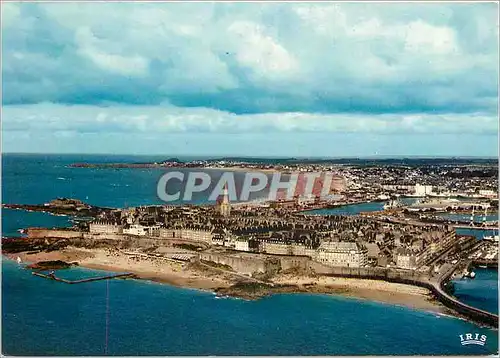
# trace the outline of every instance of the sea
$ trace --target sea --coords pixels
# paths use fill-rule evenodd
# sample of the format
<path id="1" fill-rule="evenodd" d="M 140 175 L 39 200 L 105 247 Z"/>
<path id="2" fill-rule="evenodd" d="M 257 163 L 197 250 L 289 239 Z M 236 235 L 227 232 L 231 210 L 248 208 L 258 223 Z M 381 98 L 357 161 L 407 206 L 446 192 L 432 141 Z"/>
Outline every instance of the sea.
<path id="1" fill-rule="evenodd" d="M 305 294 L 279 294 L 253 301 L 217 297 L 209 292 L 175 287 L 142 280 L 112 280 L 73 285 L 67 285 L 34 276 L 15 261 L 2 258 L 2 353 L 8 355 L 52 356 L 99 355 L 446 355 L 495 354 L 498 350 L 498 331 L 482 327 L 458 318 L 404 307 L 333 295 Z M 5 154 L 2 159 L 2 203 L 41 204 L 59 197 L 77 198 L 94 205 L 113 207 L 121 207 L 162 203 L 156 195 L 156 184 L 163 172 L 159 169 L 121 169 L 69 168 L 69 164 L 76 162 L 142 162 L 165 160 L 160 157 L 105 156 L 93 155 L 49 155 Z M 457 297 L 472 305 L 498 313 L 498 275 L 496 270 L 477 270 L 476 280 L 465 280 L 456 287 Z M 32 226 L 72 226 L 72 218 L 36 212 L 2 209 L 2 236 L 20 236 L 19 229 Z M 73 268 L 59 272 L 61 276 L 74 279 L 98 275 L 102 272 L 80 268 Z M 460 336 L 469 333 L 487 335 L 486 346 L 461 345 Z"/>

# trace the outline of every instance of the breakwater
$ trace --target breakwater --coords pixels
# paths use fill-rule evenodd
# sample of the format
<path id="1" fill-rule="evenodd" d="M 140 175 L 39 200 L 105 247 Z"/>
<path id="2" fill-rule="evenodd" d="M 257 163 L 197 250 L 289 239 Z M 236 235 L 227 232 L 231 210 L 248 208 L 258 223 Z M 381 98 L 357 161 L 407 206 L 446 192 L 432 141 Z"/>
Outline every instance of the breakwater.
<path id="1" fill-rule="evenodd" d="M 498 267 L 498 261 L 493 260 L 481 259 L 475 259 L 474 261 L 473 259 L 470 265 L 471 266 L 484 266 L 487 268 L 497 269 Z"/>
<path id="2" fill-rule="evenodd" d="M 428 289 L 438 301 L 439 301 L 445 306 L 462 316 L 474 322 L 496 328 L 498 327 L 498 316 L 489 312 L 464 304 L 454 297 L 448 294 L 444 288 L 444 285 L 456 269 L 457 265 L 454 266 L 442 276 L 435 278 L 431 278 L 430 274 L 426 272 L 402 270 L 398 270 L 379 267 L 362 267 L 358 268 L 340 267 L 332 267 L 321 264 L 307 258 L 307 268 L 319 275 L 324 276 L 380 280 L 390 282 L 412 285 Z M 256 266 L 248 267 L 248 258 L 244 257 L 234 257 L 228 258 L 221 255 L 205 254 L 201 254 L 205 260 L 225 264 L 232 267 L 236 271 L 247 274 L 258 272 L 266 272 L 270 263 L 263 260 L 258 264 L 254 263 Z M 284 262 L 273 262 L 272 266 L 272 270 L 276 272 L 277 266 L 282 266 Z M 304 262 L 301 262 L 296 268 L 304 269 Z"/>
<path id="3" fill-rule="evenodd" d="M 365 268 L 329 267 L 322 267 L 322 274 L 326 276 L 365 279 L 372 279 L 412 285 L 428 289 L 439 302 L 468 319 L 477 323 L 496 328 L 498 328 L 498 315 L 465 304 L 454 297 L 448 294 L 444 288 L 444 285 L 448 280 L 456 269 L 458 265 L 455 265 L 443 275 L 436 279 L 432 279 L 425 273 L 413 271 L 407 271 L 382 268 Z M 321 268 L 318 264 L 311 262 L 311 268 L 316 269 Z"/>
<path id="4" fill-rule="evenodd" d="M 444 273 L 436 281 L 432 282 L 432 291 L 445 306 L 449 307 L 473 321 L 493 327 L 498 329 L 498 315 L 473 307 L 462 302 L 447 293 L 444 288 L 445 283 L 449 280 L 452 275 L 461 263 L 459 262 Z"/>
<path id="5" fill-rule="evenodd" d="M 296 269 L 315 272 L 320 275 L 324 275 L 365 279 L 374 279 L 419 286 L 429 289 L 436 298 L 446 306 L 473 321 L 493 327 L 498 327 L 498 316 L 462 303 L 444 291 L 443 285 L 452 274 L 453 270 L 437 279 L 431 279 L 428 272 L 400 270 L 377 267 L 350 268 L 346 267 L 331 267 L 323 265 L 304 257 L 279 255 L 267 256 L 244 254 L 229 254 L 199 253 L 200 259 L 230 266 L 236 271 L 251 276 L 255 273 L 266 274 L 288 269 Z M 67 230 L 57 230 L 56 232 L 62 236 L 71 238 L 71 244 L 78 246 L 79 241 L 84 246 L 88 243 L 86 239 L 80 239 L 81 232 Z M 144 238 L 137 238 L 138 243 L 144 244 Z M 54 237 L 54 231 L 46 230 L 51 232 L 50 236 Z M 103 240 L 102 245 L 106 246 L 107 242 Z M 35 232 L 42 234 L 47 234 L 40 231 Z M 93 242 L 93 246 L 97 246 L 97 242 Z M 132 244 L 127 241 L 127 245 Z"/>
<path id="6" fill-rule="evenodd" d="M 103 276 L 87 278 L 86 279 L 74 280 L 69 280 L 57 277 L 56 277 L 54 273 L 45 274 L 40 272 L 33 272 L 32 274 L 36 276 L 56 281 L 61 282 L 68 284 L 75 284 L 84 283 L 103 280 L 118 278 L 131 278 L 135 277 L 135 275 L 131 273 L 126 273 L 107 276 Z"/>

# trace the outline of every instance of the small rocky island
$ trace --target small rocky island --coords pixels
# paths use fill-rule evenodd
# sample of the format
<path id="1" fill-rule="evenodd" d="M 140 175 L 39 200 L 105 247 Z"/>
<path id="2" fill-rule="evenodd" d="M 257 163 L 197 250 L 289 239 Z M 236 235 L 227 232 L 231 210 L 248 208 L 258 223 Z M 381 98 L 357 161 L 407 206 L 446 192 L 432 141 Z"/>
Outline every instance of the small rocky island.
<path id="1" fill-rule="evenodd" d="M 78 266 L 78 262 L 73 262 L 69 263 L 61 260 L 56 260 L 54 261 L 43 261 L 31 264 L 26 266 L 27 269 L 38 270 L 52 270 L 65 269 L 69 268 L 73 266 Z"/>
<path id="2" fill-rule="evenodd" d="M 77 199 L 63 198 L 58 198 L 44 204 L 3 204 L 4 208 L 30 211 L 34 211 L 50 213 L 56 215 L 63 215 L 85 217 L 96 217 L 101 214 L 106 214 L 112 211 L 114 209 L 89 205 Z"/>

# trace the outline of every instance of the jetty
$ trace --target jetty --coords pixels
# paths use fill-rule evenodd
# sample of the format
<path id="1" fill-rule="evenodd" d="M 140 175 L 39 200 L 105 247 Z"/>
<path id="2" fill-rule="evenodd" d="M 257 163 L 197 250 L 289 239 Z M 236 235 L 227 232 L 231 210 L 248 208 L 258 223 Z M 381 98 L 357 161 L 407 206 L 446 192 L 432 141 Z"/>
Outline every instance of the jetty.
<path id="1" fill-rule="evenodd" d="M 458 229 L 462 229 L 481 230 L 498 230 L 498 226 L 491 225 L 481 226 L 478 224 L 477 226 L 465 225 L 457 224 L 459 225 L 453 225 L 454 228 Z"/>
<path id="2" fill-rule="evenodd" d="M 76 280 L 69 280 L 57 277 L 56 277 L 54 271 L 47 274 L 39 272 L 32 272 L 33 275 L 44 278 L 68 284 L 77 284 L 96 281 L 111 279 L 118 278 L 134 278 L 136 274 L 130 273 L 126 273 L 104 276 L 92 277 L 84 279 Z"/>
<path id="3" fill-rule="evenodd" d="M 447 270 L 436 280 L 431 283 L 431 289 L 441 303 L 475 322 L 486 325 L 491 327 L 498 328 L 498 315 L 492 313 L 466 304 L 460 301 L 446 292 L 444 286 L 449 280 L 452 275 L 462 263 L 458 262 L 457 264 L 453 265 Z"/>

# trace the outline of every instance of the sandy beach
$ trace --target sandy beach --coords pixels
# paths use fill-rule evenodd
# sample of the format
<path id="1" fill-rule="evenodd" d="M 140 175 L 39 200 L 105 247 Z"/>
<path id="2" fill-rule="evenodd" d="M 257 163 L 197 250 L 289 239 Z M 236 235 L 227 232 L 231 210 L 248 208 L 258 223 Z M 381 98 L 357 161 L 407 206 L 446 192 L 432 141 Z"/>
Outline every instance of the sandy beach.
<path id="1" fill-rule="evenodd" d="M 23 262 L 33 262 L 59 260 L 70 262 L 77 262 L 82 267 L 117 272 L 128 272 L 136 274 L 138 278 L 155 281 L 182 287 L 213 291 L 220 289 L 231 292 L 231 286 L 241 281 L 242 277 L 231 273 L 191 263 L 192 264 L 177 263 L 159 258 L 140 258 L 130 256 L 116 250 L 104 249 L 87 249 L 69 247 L 59 251 L 43 252 L 33 254 L 23 253 L 8 255 L 12 260 L 19 256 Z M 287 285 L 287 290 L 269 290 L 269 294 L 283 292 L 306 292 L 328 294 L 333 294 L 391 304 L 440 313 L 450 313 L 445 307 L 431 297 L 429 291 L 423 288 L 409 285 L 373 280 L 355 279 L 317 276 L 319 277 L 300 276 L 289 274 L 282 274 L 274 277 L 271 282 L 276 285 Z"/>
<path id="2" fill-rule="evenodd" d="M 341 295 L 374 301 L 398 305 L 424 310 L 443 313 L 448 313 L 447 309 L 439 302 L 433 298 L 428 290 L 424 288 L 410 285 L 389 282 L 377 280 L 345 278 L 339 277 L 299 277 L 291 275 L 281 275 L 272 281 L 276 283 L 296 285 L 300 287 L 307 286 L 317 287 L 315 291 L 326 293 L 330 290 L 340 292 Z"/>
<path id="3" fill-rule="evenodd" d="M 216 272 L 212 274 L 188 268 L 184 264 L 158 259 L 140 259 L 123 254 L 116 250 L 100 249 L 86 249 L 69 247 L 60 251 L 44 252 L 33 254 L 24 253 L 14 254 L 8 257 L 15 258 L 18 256 L 25 262 L 34 262 L 60 260 L 68 262 L 78 262 L 78 265 L 85 268 L 117 272 L 128 272 L 136 274 L 138 278 L 160 282 L 176 286 L 200 289 L 205 290 L 210 290 L 221 287 L 227 287 L 232 284 L 231 280 L 224 275 Z"/>

